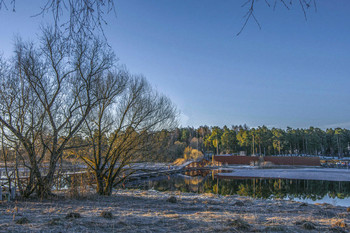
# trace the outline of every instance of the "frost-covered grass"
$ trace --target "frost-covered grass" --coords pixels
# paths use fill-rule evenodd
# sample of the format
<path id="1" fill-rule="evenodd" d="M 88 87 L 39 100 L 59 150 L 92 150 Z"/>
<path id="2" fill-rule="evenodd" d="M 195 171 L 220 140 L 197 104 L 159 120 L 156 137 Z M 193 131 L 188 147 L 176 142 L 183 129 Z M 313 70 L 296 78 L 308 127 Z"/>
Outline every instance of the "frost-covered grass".
<path id="1" fill-rule="evenodd" d="M 263 200 L 237 196 L 217 196 L 213 194 L 197 194 L 174 192 L 165 192 L 133 190 L 118 190 L 109 197 L 101 197 L 94 195 L 78 199 L 60 198 L 42 201 L 36 200 L 0 203 L 0 232 L 110 232 L 325 232 L 335 230 L 349 231 L 350 219 L 350 214 L 345 207 L 338 207 L 330 205 L 302 205 L 298 202 L 279 200 Z M 111 212 L 112 218 L 104 218 L 102 212 Z M 66 215 L 77 212 L 81 217 L 73 218 Z M 176 203 L 167 200 L 172 196 L 176 197 Z M 22 221 L 17 221 L 22 218 L 27 218 Z M 316 229 L 306 229 L 311 226 Z"/>

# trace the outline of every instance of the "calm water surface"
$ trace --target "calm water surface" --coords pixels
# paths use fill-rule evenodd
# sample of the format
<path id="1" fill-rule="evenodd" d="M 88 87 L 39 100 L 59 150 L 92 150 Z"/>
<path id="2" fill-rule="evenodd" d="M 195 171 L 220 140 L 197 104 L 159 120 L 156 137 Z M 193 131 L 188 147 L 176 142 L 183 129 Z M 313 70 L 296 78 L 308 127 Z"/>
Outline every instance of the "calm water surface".
<path id="1" fill-rule="evenodd" d="M 271 199 L 281 199 L 292 200 L 310 203 L 328 203 L 333 205 L 346 206 L 350 206 L 350 182 L 342 182 L 311 180 L 272 179 L 257 178 L 249 179 L 240 178 L 222 179 L 215 178 L 215 174 L 219 171 L 204 171 L 202 172 L 192 172 L 178 175 L 161 177 L 156 179 L 152 179 L 128 183 L 125 187 L 132 188 L 137 188 L 146 190 L 153 189 L 160 191 L 174 191 L 178 190 L 182 192 L 207 193 L 211 193 L 223 195 L 233 195 L 237 194 L 243 196 L 248 196 L 256 198 Z M 220 170 L 220 173 L 225 172 Z"/>

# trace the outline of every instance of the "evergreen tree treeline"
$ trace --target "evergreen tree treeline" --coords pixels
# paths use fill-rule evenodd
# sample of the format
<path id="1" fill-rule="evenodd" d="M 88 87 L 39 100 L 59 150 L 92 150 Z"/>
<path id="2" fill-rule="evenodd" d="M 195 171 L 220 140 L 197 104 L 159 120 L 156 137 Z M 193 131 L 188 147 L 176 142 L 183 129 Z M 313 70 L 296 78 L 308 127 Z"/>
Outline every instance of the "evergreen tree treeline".
<path id="1" fill-rule="evenodd" d="M 197 128 L 190 127 L 182 128 L 176 128 L 173 132 L 165 131 L 158 132 L 159 139 L 163 140 L 163 143 L 151 157 L 152 161 L 173 161 L 177 158 L 183 157 L 184 151 L 186 147 L 197 149 L 204 154 L 236 154 L 243 153 L 247 155 L 281 155 L 290 154 L 297 155 L 332 156 L 345 157 L 349 156 L 350 130 L 339 128 L 323 130 L 319 128 L 311 127 L 307 129 L 286 127 L 286 129 L 274 128 L 269 128 L 265 126 L 260 126 L 256 128 L 250 128 L 246 125 L 235 125 L 230 128 L 226 126 L 222 127 L 214 126 L 215 127 L 201 126 Z"/>

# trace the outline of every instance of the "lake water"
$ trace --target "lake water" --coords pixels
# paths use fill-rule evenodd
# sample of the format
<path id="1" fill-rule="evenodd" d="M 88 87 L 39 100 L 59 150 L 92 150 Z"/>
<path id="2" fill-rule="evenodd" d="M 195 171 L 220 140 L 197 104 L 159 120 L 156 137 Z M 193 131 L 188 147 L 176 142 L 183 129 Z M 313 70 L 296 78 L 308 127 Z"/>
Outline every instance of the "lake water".
<path id="1" fill-rule="evenodd" d="M 250 179 L 232 177 L 229 179 L 219 179 L 214 175 L 219 171 L 204 171 L 200 172 L 191 172 L 178 175 L 161 177 L 158 178 L 128 183 L 125 187 L 144 189 L 144 190 L 153 189 L 160 191 L 174 191 L 178 190 L 182 192 L 209 193 L 224 195 L 235 195 L 248 196 L 256 198 L 273 199 L 282 199 L 299 201 L 309 203 L 328 203 L 333 205 L 346 206 L 350 206 L 350 182 L 342 182 L 313 180 L 279 179 L 249 178 Z"/>

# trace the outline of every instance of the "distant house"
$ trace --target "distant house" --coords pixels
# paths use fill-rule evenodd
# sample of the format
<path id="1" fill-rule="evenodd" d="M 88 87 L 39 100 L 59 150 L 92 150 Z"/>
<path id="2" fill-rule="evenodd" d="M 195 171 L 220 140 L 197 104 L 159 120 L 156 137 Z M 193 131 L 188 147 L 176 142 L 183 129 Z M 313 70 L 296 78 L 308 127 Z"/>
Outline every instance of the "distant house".
<path id="1" fill-rule="evenodd" d="M 320 158 L 318 157 L 298 157 L 292 156 L 288 157 L 276 156 L 266 156 L 262 158 L 263 157 L 251 156 L 235 156 L 221 155 L 218 155 L 214 156 L 214 161 L 217 161 L 222 163 L 223 164 L 234 164 L 249 165 L 251 164 L 262 160 L 266 162 L 270 162 L 275 165 L 282 165 L 303 166 L 320 166 Z"/>
<path id="2" fill-rule="evenodd" d="M 240 151 L 239 154 L 241 156 L 246 156 L 246 151 Z"/>

